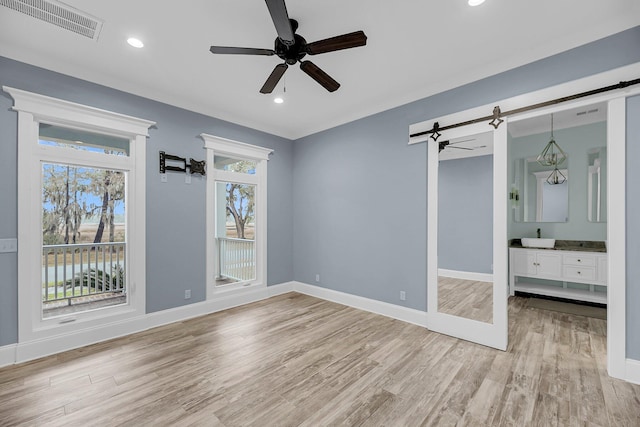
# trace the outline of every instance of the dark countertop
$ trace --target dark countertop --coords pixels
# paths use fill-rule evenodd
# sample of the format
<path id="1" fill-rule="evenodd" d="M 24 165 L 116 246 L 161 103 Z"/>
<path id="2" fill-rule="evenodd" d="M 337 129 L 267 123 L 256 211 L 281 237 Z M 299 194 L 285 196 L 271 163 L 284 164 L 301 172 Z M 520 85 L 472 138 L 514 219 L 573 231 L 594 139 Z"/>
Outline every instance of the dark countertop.
<path id="1" fill-rule="evenodd" d="M 590 252 L 597 252 L 606 253 L 607 251 L 606 245 L 604 241 L 588 241 L 566 240 L 556 240 L 554 248 L 528 248 L 526 249 L 547 250 L 581 251 Z M 521 243 L 521 239 L 512 239 L 509 244 L 509 247 L 514 248 L 524 248 Z"/>

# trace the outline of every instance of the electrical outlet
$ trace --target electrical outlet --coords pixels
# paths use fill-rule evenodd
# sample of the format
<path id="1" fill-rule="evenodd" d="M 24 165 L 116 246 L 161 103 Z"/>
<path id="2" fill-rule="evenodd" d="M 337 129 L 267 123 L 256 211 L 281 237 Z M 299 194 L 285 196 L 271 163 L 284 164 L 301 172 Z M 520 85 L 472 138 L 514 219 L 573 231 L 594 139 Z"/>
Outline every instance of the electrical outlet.
<path id="1" fill-rule="evenodd" d="M 316 274 L 315 280 L 316 282 L 320 282 L 320 275 L 318 274 Z"/>
<path id="2" fill-rule="evenodd" d="M 8 253 L 17 252 L 17 238 L 10 238 L 6 239 L 0 239 L 0 253 Z"/>
<path id="3" fill-rule="evenodd" d="M 161 173 L 161 181 L 162 183 L 166 183 L 168 182 L 168 178 L 166 174 L 167 173 L 163 173 L 162 175 Z"/>
<path id="4" fill-rule="evenodd" d="M 400 291 L 400 300 L 405 301 L 406 299 L 406 292 L 404 291 Z"/>
<path id="5" fill-rule="evenodd" d="M 190 299 L 191 297 L 191 290 L 189 289 L 187 290 L 185 290 L 184 299 Z"/>
<path id="6" fill-rule="evenodd" d="M 186 174 L 185 177 L 185 184 L 191 184 L 191 176 L 190 174 Z"/>

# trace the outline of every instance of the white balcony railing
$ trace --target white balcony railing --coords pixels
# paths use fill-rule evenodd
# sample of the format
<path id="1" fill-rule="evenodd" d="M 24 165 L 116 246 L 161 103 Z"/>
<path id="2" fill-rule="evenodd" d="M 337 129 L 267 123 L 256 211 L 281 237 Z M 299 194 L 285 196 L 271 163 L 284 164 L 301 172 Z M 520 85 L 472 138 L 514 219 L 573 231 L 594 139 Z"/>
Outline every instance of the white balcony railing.
<path id="1" fill-rule="evenodd" d="M 65 300 L 71 305 L 73 300 L 90 296 L 105 296 L 126 293 L 125 273 L 126 269 L 126 242 L 100 243 L 49 245 L 43 245 L 42 288 L 43 303 L 48 303 Z"/>
<path id="2" fill-rule="evenodd" d="M 255 255 L 255 240 L 251 240 L 232 238 L 216 238 L 216 242 L 218 257 L 218 278 L 225 278 L 232 279 L 236 281 L 245 281 L 255 279 L 256 270 Z"/>

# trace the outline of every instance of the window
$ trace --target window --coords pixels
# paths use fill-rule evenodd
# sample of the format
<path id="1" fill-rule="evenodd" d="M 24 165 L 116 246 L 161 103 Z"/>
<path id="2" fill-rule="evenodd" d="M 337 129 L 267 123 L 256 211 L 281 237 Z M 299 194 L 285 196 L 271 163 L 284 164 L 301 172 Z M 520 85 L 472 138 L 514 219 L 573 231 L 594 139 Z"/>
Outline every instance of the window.
<path id="1" fill-rule="evenodd" d="M 5 87 L 14 99 L 14 110 L 18 111 L 18 207 L 19 341 L 23 342 L 101 326 L 108 322 L 144 314 L 145 308 L 145 146 L 147 131 L 152 122 Z"/>
<path id="2" fill-rule="evenodd" d="M 256 236 L 255 206 L 256 194 L 256 185 L 216 181 L 215 200 L 215 249 L 217 253 L 216 286 L 220 286 L 230 283 L 256 280 L 256 252 L 255 248 Z"/>
<path id="3" fill-rule="evenodd" d="M 266 163 L 271 150 L 209 135 L 202 134 L 208 152 L 207 159 L 209 164 L 214 166 L 210 170 L 207 179 L 207 294 L 210 299 L 217 293 L 266 285 Z"/>
<path id="4" fill-rule="evenodd" d="M 105 307 L 127 303 L 126 236 L 126 226 L 125 203 L 127 190 L 125 185 L 127 172 L 115 170 L 65 164 L 42 162 L 42 220 L 42 319 L 93 310 Z"/>

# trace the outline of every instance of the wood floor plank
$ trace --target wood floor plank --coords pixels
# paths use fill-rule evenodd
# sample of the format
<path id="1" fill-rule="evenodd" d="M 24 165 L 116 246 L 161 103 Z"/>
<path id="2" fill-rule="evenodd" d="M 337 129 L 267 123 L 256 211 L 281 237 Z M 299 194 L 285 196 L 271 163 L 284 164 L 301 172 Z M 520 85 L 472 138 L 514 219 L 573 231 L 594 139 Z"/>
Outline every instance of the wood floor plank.
<path id="1" fill-rule="evenodd" d="M 418 326 L 303 295 L 291 293 L 233 309 L 164 326 L 136 334 L 0 370 L 0 425 L 4 426 L 284 426 L 364 425 L 369 426 L 416 426 L 421 425 L 504 426 L 640 426 L 640 387 L 611 378 L 606 372 L 606 321 L 527 307 L 524 298 L 513 297 L 509 302 L 509 345 L 506 353 L 432 332 Z"/>

